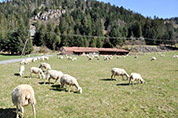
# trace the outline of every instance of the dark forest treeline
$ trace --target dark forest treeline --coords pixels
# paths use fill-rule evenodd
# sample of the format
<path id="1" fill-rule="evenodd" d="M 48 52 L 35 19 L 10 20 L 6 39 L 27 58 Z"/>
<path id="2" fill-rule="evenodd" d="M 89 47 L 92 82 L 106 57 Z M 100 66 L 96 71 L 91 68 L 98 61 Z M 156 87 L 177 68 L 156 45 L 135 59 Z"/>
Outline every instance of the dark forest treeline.
<path id="1" fill-rule="evenodd" d="M 175 28 L 174 24 L 178 23 L 178 18 L 166 19 L 161 19 L 155 16 L 154 18 L 145 17 L 140 14 L 134 12 L 125 8 L 112 5 L 109 3 L 100 2 L 95 0 L 31 0 L 6 0 L 6 2 L 0 3 L 0 50 L 7 51 L 13 53 L 21 54 L 21 52 L 25 44 L 26 39 L 30 37 L 29 30 L 29 25 L 34 25 L 36 28 L 36 33 L 33 40 L 33 45 L 31 40 L 29 40 L 30 47 L 30 53 L 33 49 L 31 45 L 44 46 L 44 45 L 53 50 L 55 50 L 62 46 L 95 47 L 113 47 L 125 45 L 124 44 L 126 40 L 136 40 L 135 37 L 140 38 L 140 37 L 145 38 L 145 43 L 148 44 L 175 44 L 178 37 L 178 28 Z M 29 20 L 32 16 L 36 15 L 40 12 L 42 13 L 51 10 L 49 9 L 60 10 L 65 10 L 65 13 L 62 14 L 59 19 L 50 19 L 50 18 L 46 21 L 36 21 L 31 24 Z M 122 37 L 120 38 L 108 38 L 110 37 Z M 28 53 L 27 47 L 24 53 Z M 81 35 L 88 36 L 83 38 Z M 152 40 L 148 40 L 149 37 Z M 43 7 L 40 6 L 43 4 Z"/>

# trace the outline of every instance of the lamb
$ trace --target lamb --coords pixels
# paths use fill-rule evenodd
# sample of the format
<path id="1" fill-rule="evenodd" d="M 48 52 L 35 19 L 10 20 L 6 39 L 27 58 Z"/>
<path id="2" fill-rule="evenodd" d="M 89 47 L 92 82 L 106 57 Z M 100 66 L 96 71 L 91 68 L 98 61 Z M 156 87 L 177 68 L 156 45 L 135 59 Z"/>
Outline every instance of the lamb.
<path id="1" fill-rule="evenodd" d="M 32 75 L 32 73 L 37 74 L 39 75 L 39 77 L 40 79 L 41 77 L 42 76 L 43 79 L 45 79 L 45 76 L 41 68 L 35 67 L 31 67 L 30 70 L 30 79 Z M 42 75 L 41 76 L 40 75 L 40 74 Z"/>
<path id="2" fill-rule="evenodd" d="M 133 81 L 137 80 L 139 85 L 139 80 L 142 84 L 143 83 L 145 82 L 141 76 L 140 74 L 136 73 L 131 73 L 130 77 L 129 78 L 129 86 L 130 84 L 130 80 L 132 83 L 132 87 L 133 85 Z"/>
<path id="3" fill-rule="evenodd" d="M 39 68 L 43 68 L 42 67 L 48 70 L 51 70 L 51 68 L 50 64 L 43 62 L 45 63 L 41 63 L 39 67 Z"/>
<path id="4" fill-rule="evenodd" d="M 156 60 L 156 57 L 152 57 L 150 61 Z"/>
<path id="5" fill-rule="evenodd" d="M 35 107 L 36 101 L 33 88 L 30 85 L 22 84 L 18 86 L 13 90 L 11 95 L 13 104 L 16 105 L 16 111 L 17 113 L 16 118 L 19 118 L 18 112 L 18 108 L 22 109 L 21 110 L 21 118 L 23 118 L 24 109 L 23 107 L 28 105 L 31 104 L 32 106 L 34 117 L 35 118 L 36 118 L 36 114 Z"/>
<path id="6" fill-rule="evenodd" d="M 53 70 L 48 70 L 48 72 L 46 74 L 46 79 L 44 82 L 44 85 L 46 80 L 48 80 L 50 84 L 50 77 L 51 78 L 56 80 L 54 84 L 58 81 L 57 80 L 61 78 L 63 74 L 61 71 Z"/>
<path id="7" fill-rule="evenodd" d="M 60 79 L 61 86 L 63 89 L 64 84 L 66 89 L 68 87 L 65 85 L 69 85 L 68 93 L 69 91 L 70 93 L 70 89 L 71 85 L 76 87 L 79 92 L 82 93 L 82 89 L 79 85 L 76 78 L 73 77 L 67 74 L 64 74 Z"/>
<path id="8" fill-rule="evenodd" d="M 124 80 L 123 76 L 125 75 L 127 78 L 127 80 L 129 80 L 129 76 L 125 70 L 120 68 L 112 68 L 111 73 L 112 71 L 111 80 L 114 74 L 114 79 L 116 75 L 117 76 L 122 76 L 123 81 Z M 117 82 L 117 79 L 116 80 Z"/>
<path id="9" fill-rule="evenodd" d="M 19 72 L 20 70 L 19 74 L 21 77 L 23 73 L 24 75 L 23 71 L 24 73 L 25 67 L 23 64 L 21 67 L 20 65 Z"/>

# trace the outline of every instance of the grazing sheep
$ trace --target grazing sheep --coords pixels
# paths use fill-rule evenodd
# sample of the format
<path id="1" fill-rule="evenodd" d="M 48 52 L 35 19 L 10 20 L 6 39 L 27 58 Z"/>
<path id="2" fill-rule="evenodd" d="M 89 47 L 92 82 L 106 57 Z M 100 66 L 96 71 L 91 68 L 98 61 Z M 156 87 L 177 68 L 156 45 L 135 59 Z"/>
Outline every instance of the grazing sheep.
<path id="1" fill-rule="evenodd" d="M 58 81 L 57 80 L 61 78 L 63 74 L 61 71 L 53 70 L 48 70 L 48 72 L 46 74 L 46 79 L 44 82 L 44 85 L 46 80 L 48 80 L 50 84 L 50 77 L 51 78 L 56 80 L 54 84 Z"/>
<path id="2" fill-rule="evenodd" d="M 33 58 L 32 61 L 33 62 L 37 61 L 37 58 Z"/>
<path id="3" fill-rule="evenodd" d="M 48 70 L 51 70 L 51 68 L 50 64 L 43 62 L 45 63 L 41 63 L 39 67 L 40 68 L 44 68 Z"/>
<path id="4" fill-rule="evenodd" d="M 20 64 L 24 64 L 25 63 L 25 59 L 23 59 Z"/>
<path id="5" fill-rule="evenodd" d="M 156 57 L 152 57 L 150 61 L 156 60 Z"/>
<path id="6" fill-rule="evenodd" d="M 120 59 L 121 57 L 122 56 L 117 56 L 117 59 Z"/>
<path id="7" fill-rule="evenodd" d="M 17 113 L 16 118 L 19 118 L 18 112 L 18 108 L 22 109 L 21 110 L 21 118 L 23 118 L 24 109 L 23 107 L 28 105 L 31 104 L 33 109 L 34 118 L 36 118 L 36 114 L 35 107 L 36 101 L 33 88 L 29 85 L 23 84 L 18 86 L 13 90 L 11 95 L 13 104 L 16 105 L 16 111 Z"/>
<path id="8" fill-rule="evenodd" d="M 71 60 L 73 61 L 77 61 L 77 58 L 75 57 Z"/>
<path id="9" fill-rule="evenodd" d="M 79 85 L 76 78 L 73 77 L 69 75 L 65 74 L 60 78 L 61 87 L 63 88 L 65 84 L 65 88 L 67 88 L 66 84 L 67 85 L 69 85 L 69 89 L 68 92 L 70 92 L 70 89 L 71 85 L 76 87 L 79 92 L 82 93 L 82 89 Z"/>
<path id="10" fill-rule="evenodd" d="M 104 56 L 104 61 L 108 60 L 110 59 L 106 56 Z"/>
<path id="11" fill-rule="evenodd" d="M 142 83 L 146 82 L 142 79 L 142 78 L 140 74 L 136 73 L 131 73 L 130 77 L 129 78 L 129 86 L 130 84 L 130 80 L 132 83 L 132 87 L 133 85 L 133 81 L 137 80 L 139 85 L 139 81 Z"/>
<path id="12" fill-rule="evenodd" d="M 138 56 L 136 54 L 134 58 L 138 58 Z"/>
<path id="13" fill-rule="evenodd" d="M 45 56 L 44 57 L 45 60 L 49 60 L 49 57 Z"/>
<path id="14" fill-rule="evenodd" d="M 93 58 L 92 57 L 88 57 L 88 60 L 93 60 Z"/>
<path id="15" fill-rule="evenodd" d="M 63 56 L 58 56 L 58 59 L 63 59 Z"/>
<path id="16" fill-rule="evenodd" d="M 163 54 L 159 55 L 162 57 L 165 57 L 165 55 Z"/>
<path id="17" fill-rule="evenodd" d="M 37 74 L 39 75 L 39 77 L 40 79 L 41 77 L 42 76 L 43 79 L 45 79 L 45 76 L 41 68 L 35 67 L 31 67 L 30 70 L 30 79 L 32 75 L 32 73 Z M 41 76 L 40 75 L 40 74 L 42 75 Z"/>
<path id="18" fill-rule="evenodd" d="M 20 70 L 19 74 L 21 77 L 23 73 L 24 75 L 23 71 L 24 73 L 25 67 L 23 64 L 21 67 L 20 65 L 19 72 Z"/>
<path id="19" fill-rule="evenodd" d="M 114 79 L 116 75 L 117 76 L 122 76 L 123 81 L 124 80 L 123 76 L 125 75 L 127 78 L 128 81 L 129 77 L 129 76 L 125 70 L 120 68 L 112 68 L 111 73 L 112 71 L 111 80 L 114 74 Z M 117 79 L 116 80 L 117 82 Z"/>

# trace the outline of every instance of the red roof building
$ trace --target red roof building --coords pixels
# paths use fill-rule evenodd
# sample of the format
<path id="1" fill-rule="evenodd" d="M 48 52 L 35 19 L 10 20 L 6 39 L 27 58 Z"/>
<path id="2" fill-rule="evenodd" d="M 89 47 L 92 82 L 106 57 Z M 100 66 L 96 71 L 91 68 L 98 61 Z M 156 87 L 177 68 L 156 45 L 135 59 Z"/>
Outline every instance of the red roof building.
<path id="1" fill-rule="evenodd" d="M 109 48 L 100 48 L 84 47 L 62 47 L 61 49 L 61 53 L 64 54 L 73 54 L 80 55 L 84 53 L 87 54 L 92 54 L 107 55 L 125 55 L 129 53 L 129 51 L 123 49 Z"/>

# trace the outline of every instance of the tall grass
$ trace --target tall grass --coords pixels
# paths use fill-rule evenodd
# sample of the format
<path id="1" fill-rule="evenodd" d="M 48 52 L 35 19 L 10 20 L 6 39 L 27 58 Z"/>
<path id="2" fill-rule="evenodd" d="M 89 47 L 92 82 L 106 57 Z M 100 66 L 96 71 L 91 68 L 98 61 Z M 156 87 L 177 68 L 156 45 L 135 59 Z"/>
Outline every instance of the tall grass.
<path id="1" fill-rule="evenodd" d="M 87 57 L 77 57 L 77 61 L 72 62 L 66 59 L 57 59 L 57 56 L 50 57 L 50 59 L 45 62 L 49 63 L 54 70 L 58 70 L 77 78 L 79 84 L 83 90 L 82 94 L 76 93 L 76 88 L 69 93 L 60 89 L 58 83 L 56 85 L 50 84 L 43 85 L 44 79 L 38 79 L 36 75 L 32 74 L 32 78 L 29 79 L 30 72 L 30 68 L 33 66 L 38 67 L 42 61 L 33 62 L 25 66 L 26 69 L 23 77 L 15 76 L 19 72 L 20 62 L 0 65 L 1 70 L 0 73 L 0 99 L 0 117 L 15 117 L 15 110 L 11 100 L 11 93 L 14 88 L 20 84 L 27 84 L 31 85 L 34 89 L 36 97 L 37 102 L 36 107 L 37 114 L 37 118 L 63 118 L 70 117 L 74 118 L 79 117 L 84 118 L 102 117 L 100 118 L 108 117 L 116 118 L 121 117 L 178 117 L 178 76 L 177 78 L 178 68 L 177 63 L 178 59 L 171 57 L 176 52 L 170 52 L 165 54 L 165 57 L 160 57 L 160 55 L 155 55 L 153 54 L 141 56 L 141 55 L 136 59 L 134 59 L 134 56 L 129 56 L 125 58 L 118 59 L 114 56 L 113 60 L 104 61 L 102 56 L 99 61 L 95 59 L 91 61 L 87 61 Z M 111 71 L 112 67 L 123 68 L 126 70 L 128 74 L 135 72 L 140 73 L 143 78 L 147 83 L 137 85 L 135 81 L 134 86 L 129 86 L 127 81 L 123 81 L 120 77 L 116 76 L 119 81 L 111 80 Z M 33 113 L 30 105 L 24 108 L 25 111 L 24 116 L 27 117 L 33 117 Z M 150 61 L 150 60 L 153 55 L 158 59 L 155 61 Z M 52 79 L 51 82 L 55 82 Z"/>

